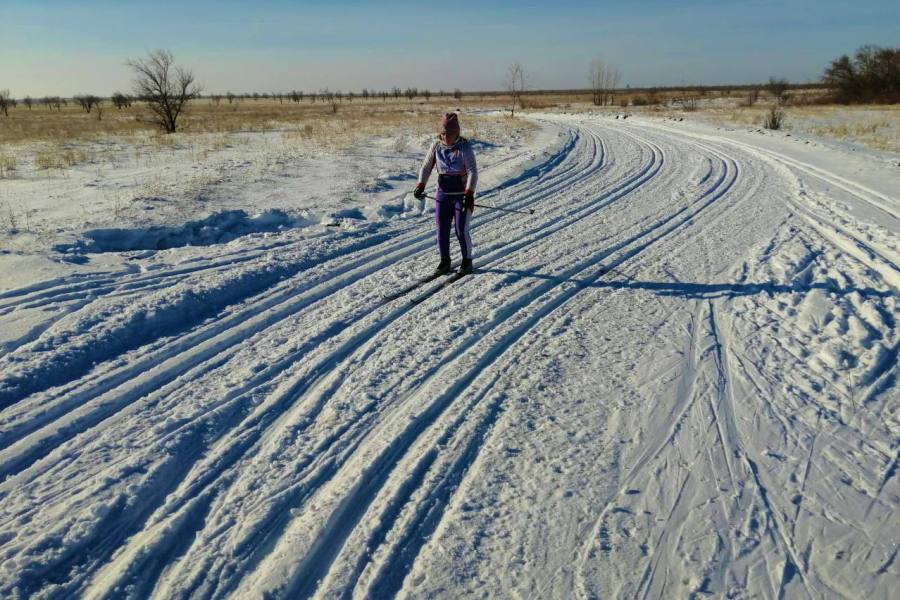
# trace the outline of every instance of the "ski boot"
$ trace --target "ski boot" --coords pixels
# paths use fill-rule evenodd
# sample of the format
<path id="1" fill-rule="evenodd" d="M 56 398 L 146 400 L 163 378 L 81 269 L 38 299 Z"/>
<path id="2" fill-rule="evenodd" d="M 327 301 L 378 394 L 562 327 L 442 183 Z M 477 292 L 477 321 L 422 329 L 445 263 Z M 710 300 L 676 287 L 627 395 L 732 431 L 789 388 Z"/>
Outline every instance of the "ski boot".
<path id="1" fill-rule="evenodd" d="M 451 260 L 448 258 L 442 258 L 434 273 L 436 276 L 445 275 L 451 271 Z"/>
<path id="2" fill-rule="evenodd" d="M 471 274 L 473 271 L 473 263 L 471 258 L 463 258 L 458 272 L 461 274 Z"/>

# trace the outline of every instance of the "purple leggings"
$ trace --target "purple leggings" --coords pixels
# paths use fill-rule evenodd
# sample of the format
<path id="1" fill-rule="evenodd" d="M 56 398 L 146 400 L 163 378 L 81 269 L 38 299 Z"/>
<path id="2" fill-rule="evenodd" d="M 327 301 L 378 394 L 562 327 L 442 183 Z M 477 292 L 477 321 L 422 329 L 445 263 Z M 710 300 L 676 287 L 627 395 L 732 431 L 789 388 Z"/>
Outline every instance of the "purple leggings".
<path id="1" fill-rule="evenodd" d="M 472 244 L 469 229 L 470 213 L 462 208 L 462 195 L 445 195 L 440 189 L 436 191 L 435 201 L 435 219 L 437 230 L 438 245 L 441 259 L 450 259 L 450 235 L 451 223 L 455 226 L 455 233 L 460 245 L 462 257 L 472 259 Z"/>

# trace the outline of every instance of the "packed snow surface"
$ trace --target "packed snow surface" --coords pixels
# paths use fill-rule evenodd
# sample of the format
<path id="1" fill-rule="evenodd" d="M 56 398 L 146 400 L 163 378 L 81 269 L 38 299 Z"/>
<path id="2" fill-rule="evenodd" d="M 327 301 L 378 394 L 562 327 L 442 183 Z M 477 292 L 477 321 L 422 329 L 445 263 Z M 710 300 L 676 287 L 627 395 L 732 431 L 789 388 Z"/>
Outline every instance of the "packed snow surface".
<path id="1" fill-rule="evenodd" d="M 8 598 L 517 597 L 535 598 L 806 597 L 888 598 L 900 584 L 898 328 L 900 178 L 894 165 L 786 139 L 681 122 L 547 114 L 532 116 L 542 129 L 535 142 L 496 160 L 487 152 L 481 202 L 535 213 L 475 212 L 476 273 L 443 287 L 439 280 L 392 299 L 436 264 L 431 215 L 407 198 L 374 220 L 357 207 L 331 217 L 363 223 L 316 233 L 283 212 L 227 212 L 174 227 L 92 230 L 56 249 L 74 258 L 54 278 L 9 286 L 0 296 L 0 596 Z M 120 262 L 92 262 L 109 253 L 125 252 Z"/>

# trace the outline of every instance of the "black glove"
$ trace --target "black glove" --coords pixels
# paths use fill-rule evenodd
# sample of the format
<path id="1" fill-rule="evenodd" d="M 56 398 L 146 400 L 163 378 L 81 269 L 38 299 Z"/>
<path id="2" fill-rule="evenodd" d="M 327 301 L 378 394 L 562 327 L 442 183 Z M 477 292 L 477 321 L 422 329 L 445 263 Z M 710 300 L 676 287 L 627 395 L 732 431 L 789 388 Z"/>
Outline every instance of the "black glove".
<path id="1" fill-rule="evenodd" d="M 474 212 L 474 206 L 475 208 L 474 199 L 474 190 L 466 189 L 463 196 L 463 205 L 465 210 L 472 212 Z"/>
<path id="2" fill-rule="evenodd" d="M 419 182 L 416 186 L 414 190 L 413 194 L 415 198 L 421 200 L 425 198 L 425 183 Z"/>

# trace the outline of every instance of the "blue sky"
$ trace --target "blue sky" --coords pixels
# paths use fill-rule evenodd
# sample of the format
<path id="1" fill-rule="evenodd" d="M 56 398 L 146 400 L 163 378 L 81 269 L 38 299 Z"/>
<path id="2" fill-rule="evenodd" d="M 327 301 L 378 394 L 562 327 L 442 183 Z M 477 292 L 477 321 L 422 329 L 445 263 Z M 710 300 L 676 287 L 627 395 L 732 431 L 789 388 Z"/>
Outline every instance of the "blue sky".
<path id="1" fill-rule="evenodd" d="M 624 83 L 632 86 L 755 82 L 775 75 L 795 81 L 817 80 L 828 61 L 865 43 L 896 46 L 900 41 L 900 1 L 700 0 L 615 2 L 571 0 L 544 2 L 481 1 L 289 2 L 283 0 L 174 2 L 5 0 L 0 11 L 0 89 L 9 88 L 14 96 L 128 91 L 131 77 L 123 62 L 157 47 L 172 49 L 179 62 L 193 69 L 208 92 L 383 88 L 395 85 L 437 89 L 498 89 L 509 62 L 521 61 L 529 75 L 530 88 L 585 87 L 590 60 L 598 55 L 621 69 Z"/>

